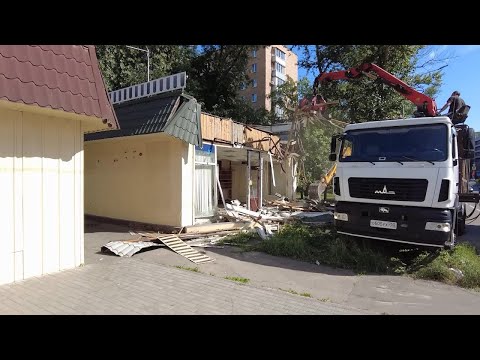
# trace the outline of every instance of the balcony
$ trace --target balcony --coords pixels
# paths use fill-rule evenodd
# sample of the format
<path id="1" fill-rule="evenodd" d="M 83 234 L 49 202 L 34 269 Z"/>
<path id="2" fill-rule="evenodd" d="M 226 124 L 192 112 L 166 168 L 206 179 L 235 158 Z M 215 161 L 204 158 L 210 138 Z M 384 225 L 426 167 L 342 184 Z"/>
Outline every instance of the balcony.
<path id="1" fill-rule="evenodd" d="M 287 79 L 286 75 L 284 74 L 283 74 L 275 69 L 273 69 L 272 72 L 272 78 L 278 77 L 278 78 L 283 80 L 284 81 L 288 80 Z"/>
<path id="2" fill-rule="evenodd" d="M 283 59 L 279 57 L 274 54 L 272 54 L 272 63 L 278 63 L 284 66 L 286 66 L 286 61 Z"/>

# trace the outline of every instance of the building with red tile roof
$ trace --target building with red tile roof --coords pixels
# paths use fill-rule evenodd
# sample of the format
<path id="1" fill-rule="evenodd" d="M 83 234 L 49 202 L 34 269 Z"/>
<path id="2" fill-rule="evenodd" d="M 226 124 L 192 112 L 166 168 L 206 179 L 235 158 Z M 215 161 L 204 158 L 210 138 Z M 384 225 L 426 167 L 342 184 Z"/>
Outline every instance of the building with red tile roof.
<path id="1" fill-rule="evenodd" d="M 7 283 L 79 266 L 84 262 L 83 189 L 84 160 L 83 139 L 85 133 L 114 129 L 118 129 L 118 122 L 106 90 L 93 45 L 0 45 L 0 200 L 0 215 L 2 219 L 2 240 L 0 244 L 0 284 Z"/>

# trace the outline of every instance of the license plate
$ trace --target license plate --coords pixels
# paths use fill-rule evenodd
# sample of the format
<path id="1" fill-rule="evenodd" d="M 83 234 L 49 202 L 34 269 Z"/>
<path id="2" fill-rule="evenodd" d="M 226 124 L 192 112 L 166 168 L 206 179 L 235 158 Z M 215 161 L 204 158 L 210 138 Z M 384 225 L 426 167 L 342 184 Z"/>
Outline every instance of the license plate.
<path id="1" fill-rule="evenodd" d="M 370 220 L 370 226 L 372 227 L 390 229 L 397 229 L 397 223 L 395 222 L 386 221 L 374 220 Z"/>

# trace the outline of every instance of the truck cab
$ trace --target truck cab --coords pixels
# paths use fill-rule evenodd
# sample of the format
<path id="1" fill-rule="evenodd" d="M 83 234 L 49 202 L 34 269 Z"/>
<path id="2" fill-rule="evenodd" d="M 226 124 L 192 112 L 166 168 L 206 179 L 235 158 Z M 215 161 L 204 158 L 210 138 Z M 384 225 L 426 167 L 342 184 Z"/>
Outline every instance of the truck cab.
<path id="1" fill-rule="evenodd" d="M 334 216 L 336 229 L 339 234 L 419 245 L 442 247 L 453 247 L 456 234 L 461 234 L 465 229 L 465 206 L 460 202 L 461 174 L 462 161 L 459 157 L 457 129 L 447 116 L 430 117 L 366 122 L 346 126 L 342 135 L 332 138 L 332 153 L 330 159 L 337 161 L 337 168 L 333 183 L 336 203 Z"/>

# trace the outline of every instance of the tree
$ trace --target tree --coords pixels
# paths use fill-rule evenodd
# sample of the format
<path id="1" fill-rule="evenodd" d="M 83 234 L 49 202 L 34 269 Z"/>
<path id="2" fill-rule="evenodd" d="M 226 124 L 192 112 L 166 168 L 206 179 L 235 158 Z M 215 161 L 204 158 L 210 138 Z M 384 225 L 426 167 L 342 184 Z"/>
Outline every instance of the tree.
<path id="1" fill-rule="evenodd" d="M 204 104 L 205 108 L 212 112 L 218 109 L 226 109 L 231 108 L 237 95 L 242 83 L 248 81 L 246 70 L 249 56 L 249 52 L 253 49 L 253 45 L 203 45 L 199 54 L 192 60 L 190 72 L 188 88 L 189 92 L 195 95 L 197 99 Z"/>
<path id="2" fill-rule="evenodd" d="M 96 51 L 102 73 L 108 89 L 113 90 L 129 86 L 147 81 L 147 54 L 141 51 L 129 48 L 124 45 L 96 45 Z M 153 79 L 187 70 L 193 57 L 195 56 L 195 49 L 193 46 L 181 45 L 132 45 L 143 49 L 149 48 L 150 52 L 150 79 Z"/>
<path id="3" fill-rule="evenodd" d="M 205 45 L 201 46 L 183 45 L 133 45 L 137 47 L 150 50 L 150 78 L 154 79 L 186 70 L 188 76 L 186 92 L 195 97 L 202 106 L 203 110 L 219 116 L 230 117 L 238 121 L 253 124 L 270 124 L 271 114 L 263 108 L 255 109 L 247 102 L 242 100 L 238 95 L 238 91 L 243 83 L 248 83 L 247 66 L 250 53 L 258 45 Z M 96 48 L 102 72 L 109 90 L 114 90 L 147 81 L 147 56 L 145 52 L 129 48 L 124 45 L 97 45 Z"/>
<path id="4" fill-rule="evenodd" d="M 423 92 L 432 97 L 437 93 L 441 83 L 442 73 L 438 67 L 445 59 L 432 56 L 429 47 L 418 45 L 300 45 L 304 58 L 298 63 L 309 70 L 314 70 L 318 73 L 348 69 L 364 63 L 374 63 L 389 72 L 416 89 Z M 331 108 L 332 115 L 336 118 L 351 122 L 358 122 L 394 118 L 413 113 L 414 106 L 389 86 L 377 83 L 365 77 L 350 81 L 341 81 L 322 84 L 321 92 L 327 100 L 340 100 L 339 106 Z"/>
<path id="5" fill-rule="evenodd" d="M 305 77 L 296 82 L 289 77 L 284 83 L 275 87 L 269 95 L 272 103 L 272 113 L 270 117 L 271 122 L 274 123 L 287 121 L 291 121 L 294 114 L 298 108 L 300 99 L 305 98 L 311 98 L 313 93 L 312 87 L 307 77 Z M 276 115 L 274 110 L 276 107 L 280 109 L 281 116 Z"/>
<path id="6" fill-rule="evenodd" d="M 264 109 L 254 109 L 245 101 L 238 96 L 238 92 L 242 84 L 248 84 L 250 80 L 247 74 L 247 67 L 250 53 L 259 45 L 203 45 L 198 55 L 192 60 L 187 85 L 187 90 L 201 103 L 204 110 L 218 116 L 230 117 L 238 121 L 253 124 L 264 124 L 268 123 L 269 113 Z"/>
<path id="7" fill-rule="evenodd" d="M 319 180 L 325 175 L 332 164 L 328 159 L 330 151 L 330 140 L 333 132 L 331 128 L 320 122 L 316 122 L 306 127 L 304 132 L 303 141 L 304 152 L 303 157 L 304 167 L 302 176 L 299 180 L 299 185 L 306 191 L 312 182 Z"/>
<path id="8" fill-rule="evenodd" d="M 326 173 L 331 165 L 328 159 L 330 147 L 330 139 L 333 133 L 337 132 L 342 129 L 331 120 L 321 117 L 320 114 L 314 115 L 300 111 L 298 107 L 300 98 L 311 98 L 313 94 L 312 86 L 307 78 L 303 78 L 296 82 L 289 79 L 283 84 L 276 87 L 271 93 L 272 107 L 277 106 L 283 114 L 283 119 L 275 118 L 275 121 L 288 121 L 292 123 L 292 129 L 289 136 L 289 141 L 286 146 L 285 152 L 288 154 L 293 153 L 298 154 L 297 161 L 299 162 L 298 169 L 298 189 L 302 194 L 307 192 L 310 184 L 316 180 L 320 180 Z"/>

